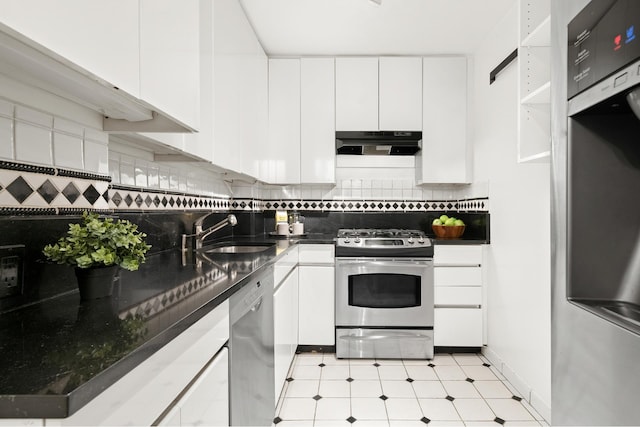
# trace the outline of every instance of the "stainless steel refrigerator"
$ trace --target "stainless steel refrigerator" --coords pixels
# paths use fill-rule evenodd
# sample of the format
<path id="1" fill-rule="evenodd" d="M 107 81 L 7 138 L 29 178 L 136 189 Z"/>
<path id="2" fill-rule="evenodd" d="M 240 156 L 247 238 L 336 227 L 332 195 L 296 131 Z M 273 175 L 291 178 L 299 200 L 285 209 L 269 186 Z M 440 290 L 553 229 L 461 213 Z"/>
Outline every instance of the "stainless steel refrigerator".
<path id="1" fill-rule="evenodd" d="M 552 0 L 551 20 L 552 90 L 551 100 L 552 122 L 552 354 L 552 425 L 640 425 L 640 102 L 640 0 Z"/>

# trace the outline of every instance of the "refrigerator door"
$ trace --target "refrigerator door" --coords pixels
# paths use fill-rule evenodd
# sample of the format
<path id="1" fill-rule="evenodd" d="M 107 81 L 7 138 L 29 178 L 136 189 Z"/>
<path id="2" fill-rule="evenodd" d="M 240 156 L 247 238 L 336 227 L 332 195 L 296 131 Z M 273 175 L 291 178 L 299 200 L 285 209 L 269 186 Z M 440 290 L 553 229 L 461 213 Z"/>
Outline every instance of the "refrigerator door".
<path id="1" fill-rule="evenodd" d="M 637 398 L 640 394 L 640 335 L 634 324 L 635 310 L 640 290 L 638 256 L 640 241 L 640 206 L 636 200 L 640 185 L 640 125 L 632 114 L 606 116 L 604 112 L 593 111 L 591 116 L 568 118 L 567 90 L 568 24 L 590 2 L 585 0 L 551 1 L 552 69 L 552 222 L 552 425 L 640 425 L 640 406 Z M 593 5 L 611 4 L 611 0 L 593 0 Z M 621 31 L 625 31 L 625 23 L 620 23 Z M 628 7 L 636 7 L 632 0 Z"/>

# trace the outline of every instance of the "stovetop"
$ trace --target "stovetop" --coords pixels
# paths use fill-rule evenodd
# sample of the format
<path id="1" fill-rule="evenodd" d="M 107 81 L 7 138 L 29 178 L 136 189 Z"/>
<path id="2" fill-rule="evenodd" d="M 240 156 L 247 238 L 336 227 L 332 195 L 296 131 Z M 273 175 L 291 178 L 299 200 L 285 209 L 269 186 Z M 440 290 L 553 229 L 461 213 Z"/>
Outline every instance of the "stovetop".
<path id="1" fill-rule="evenodd" d="M 418 230 L 396 229 L 339 229 L 336 241 L 336 257 L 433 257 L 433 247 L 431 241 L 423 231 Z"/>
<path id="2" fill-rule="evenodd" d="M 423 237 L 423 240 L 426 235 L 423 231 L 418 230 L 396 229 L 339 229 L 337 236 L 339 238 L 351 237 L 353 238 L 357 237 L 362 238 L 407 238 L 411 237 L 418 238 Z"/>

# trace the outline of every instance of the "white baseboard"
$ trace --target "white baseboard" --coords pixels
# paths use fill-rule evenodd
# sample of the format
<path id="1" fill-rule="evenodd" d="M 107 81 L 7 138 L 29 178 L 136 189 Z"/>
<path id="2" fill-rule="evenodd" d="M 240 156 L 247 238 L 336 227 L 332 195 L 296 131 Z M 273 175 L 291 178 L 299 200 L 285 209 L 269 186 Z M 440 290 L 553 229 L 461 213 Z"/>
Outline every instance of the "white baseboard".
<path id="1" fill-rule="evenodd" d="M 549 403 L 542 400 L 538 394 L 521 378 L 517 374 L 513 369 L 501 359 L 499 355 L 489 348 L 485 346 L 482 350 L 482 353 L 490 362 L 506 379 L 532 408 L 535 409 L 546 422 L 550 423 L 551 417 L 551 408 Z"/>

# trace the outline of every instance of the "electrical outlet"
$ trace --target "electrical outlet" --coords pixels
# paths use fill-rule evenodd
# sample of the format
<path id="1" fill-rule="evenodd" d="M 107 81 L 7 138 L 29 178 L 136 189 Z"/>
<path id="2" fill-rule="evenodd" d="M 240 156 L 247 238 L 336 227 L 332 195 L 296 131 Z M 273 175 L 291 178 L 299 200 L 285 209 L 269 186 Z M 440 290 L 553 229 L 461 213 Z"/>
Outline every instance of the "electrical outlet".
<path id="1" fill-rule="evenodd" d="M 25 249 L 24 245 L 16 245 L 12 246 L 0 246 L 0 297 L 4 297 L 23 293 L 23 267 L 24 253 Z"/>
<path id="2" fill-rule="evenodd" d="M 19 266 L 20 258 L 17 256 L 6 256 L 0 259 L 0 283 L 3 287 L 8 288 L 16 287 L 18 283 Z"/>

